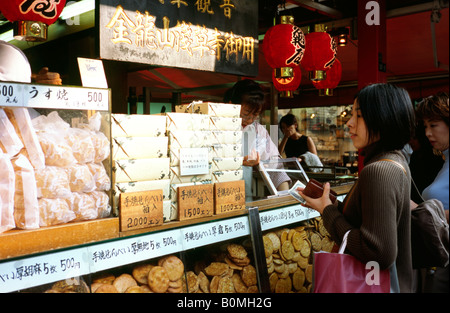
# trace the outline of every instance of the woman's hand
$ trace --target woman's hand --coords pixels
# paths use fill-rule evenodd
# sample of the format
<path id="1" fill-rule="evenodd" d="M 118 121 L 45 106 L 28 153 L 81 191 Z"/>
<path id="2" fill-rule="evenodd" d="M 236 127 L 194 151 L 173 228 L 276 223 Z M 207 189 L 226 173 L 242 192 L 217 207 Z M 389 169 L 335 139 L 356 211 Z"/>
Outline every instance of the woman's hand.
<path id="1" fill-rule="evenodd" d="M 303 194 L 303 192 L 304 188 L 297 188 L 297 192 L 301 195 L 300 196 L 304 198 L 306 202 L 306 206 L 313 209 L 317 211 L 321 214 L 323 214 L 324 209 L 329 205 L 333 204 L 332 203 L 329 197 L 330 191 L 331 188 L 329 183 L 328 182 L 324 184 L 324 191 L 321 197 L 316 199 L 312 198 L 309 197 Z"/>
<path id="2" fill-rule="evenodd" d="M 259 153 L 254 150 L 253 150 L 249 156 L 245 156 L 243 159 L 243 166 L 247 166 L 251 167 L 256 166 L 258 165 L 260 161 L 260 157 Z"/>

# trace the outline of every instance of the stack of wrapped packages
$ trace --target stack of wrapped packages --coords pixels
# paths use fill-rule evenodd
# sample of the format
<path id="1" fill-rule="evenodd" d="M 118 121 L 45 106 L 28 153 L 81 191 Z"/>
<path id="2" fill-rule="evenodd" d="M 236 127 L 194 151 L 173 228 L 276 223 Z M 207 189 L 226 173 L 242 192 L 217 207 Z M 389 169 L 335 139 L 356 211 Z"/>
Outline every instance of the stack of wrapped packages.
<path id="1" fill-rule="evenodd" d="M 240 113 L 240 105 L 204 102 L 194 102 L 189 105 L 178 107 L 177 113 L 167 113 L 167 128 L 169 139 L 169 153 L 171 165 L 171 199 L 172 219 L 177 219 L 177 188 L 198 184 L 212 184 L 218 182 L 229 182 L 243 179 L 242 164 L 243 159 L 242 152 L 242 131 Z M 181 148 L 207 148 L 209 157 L 209 170 L 207 174 L 187 176 L 180 176 L 180 152 Z"/>
<path id="2" fill-rule="evenodd" d="M 152 190 L 163 190 L 163 211 L 164 221 L 170 218 L 170 160 L 168 156 L 168 138 L 166 135 L 166 116 L 158 115 L 139 115 L 111 114 L 111 121 L 112 151 L 114 186 L 114 202 L 113 206 L 116 211 L 119 207 L 120 195 L 123 193 L 128 193 Z"/>
<path id="3" fill-rule="evenodd" d="M 55 110 L 47 115 L 41 115 L 31 120 L 28 108 L 0 108 L 0 177 L 0 186 L 1 232 L 12 228 L 33 229 L 75 221 L 90 220 L 110 216 L 111 208 L 107 192 L 111 186 L 110 178 L 102 162 L 110 156 L 110 143 L 104 134 L 100 132 L 101 116 L 97 113 L 90 118 L 88 124 L 81 124 L 73 128 L 61 118 Z"/>

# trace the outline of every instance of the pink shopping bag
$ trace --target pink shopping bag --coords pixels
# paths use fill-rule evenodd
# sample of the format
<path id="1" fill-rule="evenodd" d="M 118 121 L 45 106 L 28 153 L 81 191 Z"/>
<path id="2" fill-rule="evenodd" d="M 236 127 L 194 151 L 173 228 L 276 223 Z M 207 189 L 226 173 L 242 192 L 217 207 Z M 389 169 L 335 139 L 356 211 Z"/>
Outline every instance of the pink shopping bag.
<path id="1" fill-rule="evenodd" d="M 389 270 L 381 270 L 371 265 L 376 265 L 375 262 L 367 265 L 362 263 L 354 257 L 343 253 L 347 243 L 347 238 L 349 231 L 344 236 L 343 242 L 338 253 L 334 253 L 320 252 L 314 253 L 314 293 L 390 293 L 390 275 Z"/>

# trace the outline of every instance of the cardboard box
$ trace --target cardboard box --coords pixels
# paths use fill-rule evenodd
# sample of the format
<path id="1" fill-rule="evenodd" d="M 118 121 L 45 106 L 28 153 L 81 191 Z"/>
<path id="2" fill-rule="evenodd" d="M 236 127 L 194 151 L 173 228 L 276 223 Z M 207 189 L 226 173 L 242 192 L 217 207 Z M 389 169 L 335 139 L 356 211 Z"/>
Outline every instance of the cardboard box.
<path id="1" fill-rule="evenodd" d="M 211 182 L 212 177 L 210 172 L 207 174 L 201 175 L 197 175 L 181 176 L 180 173 L 180 168 L 177 166 L 172 166 L 174 167 L 170 167 L 170 175 L 171 184 L 175 184 L 194 183 L 206 183 Z"/>
<path id="2" fill-rule="evenodd" d="M 191 105 L 192 109 L 192 113 L 201 114 L 205 114 L 211 116 L 226 117 L 239 118 L 240 116 L 241 105 L 223 103 L 201 102 L 193 102 Z"/>
<path id="3" fill-rule="evenodd" d="M 168 158 L 168 137 L 115 137 L 112 141 L 112 156 L 113 160 L 130 159 L 159 158 Z"/>
<path id="4" fill-rule="evenodd" d="M 243 157 L 225 158 L 218 158 L 216 157 L 212 159 L 211 170 L 213 172 L 219 171 L 223 171 L 238 170 L 242 169 Z"/>
<path id="5" fill-rule="evenodd" d="M 242 129 L 242 119 L 240 118 L 229 117 L 215 116 L 211 116 L 210 119 L 210 129 L 213 130 L 234 131 L 241 131 Z"/>
<path id="6" fill-rule="evenodd" d="M 115 178 L 113 181 L 116 183 L 128 182 L 133 181 L 142 181 L 159 180 L 168 179 L 170 174 L 170 158 L 148 158 L 146 159 L 140 159 L 118 160 L 113 161 L 113 174 Z"/>
<path id="7" fill-rule="evenodd" d="M 241 180 L 243 179 L 243 170 L 232 170 L 230 171 L 217 171 L 212 173 L 212 182 L 215 183 L 227 182 Z"/>
<path id="8" fill-rule="evenodd" d="M 111 114 L 111 133 L 112 137 L 122 137 L 139 136 L 156 137 L 165 136 L 166 132 L 166 128 L 167 120 L 166 116 L 160 115 L 139 115 L 117 114 Z"/>
<path id="9" fill-rule="evenodd" d="M 210 126 L 210 121 L 208 115 L 197 114 L 183 113 L 167 113 L 167 125 L 166 127 L 167 131 L 184 130 L 194 131 L 205 130 L 209 130 Z"/>

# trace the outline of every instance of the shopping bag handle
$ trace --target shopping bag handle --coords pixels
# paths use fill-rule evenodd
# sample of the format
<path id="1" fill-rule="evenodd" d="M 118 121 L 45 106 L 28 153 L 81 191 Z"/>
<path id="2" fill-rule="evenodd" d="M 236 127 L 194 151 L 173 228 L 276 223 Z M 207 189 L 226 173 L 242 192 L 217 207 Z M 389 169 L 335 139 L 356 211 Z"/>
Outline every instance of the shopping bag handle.
<path id="1" fill-rule="evenodd" d="M 347 240 L 348 234 L 349 234 L 351 230 L 348 230 L 345 234 L 343 238 L 342 243 L 339 249 L 338 253 L 340 254 L 344 254 L 345 248 L 346 250 Z"/>

